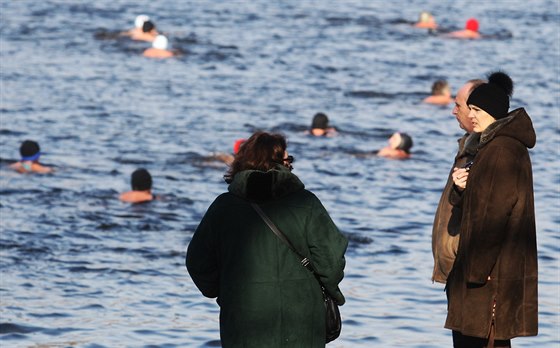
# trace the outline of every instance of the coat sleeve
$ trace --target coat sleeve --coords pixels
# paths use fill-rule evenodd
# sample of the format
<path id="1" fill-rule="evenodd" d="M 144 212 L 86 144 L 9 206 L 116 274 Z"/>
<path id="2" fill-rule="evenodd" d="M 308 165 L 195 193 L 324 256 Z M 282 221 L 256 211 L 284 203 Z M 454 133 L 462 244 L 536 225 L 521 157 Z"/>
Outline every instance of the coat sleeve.
<path id="1" fill-rule="evenodd" d="M 310 220 L 308 223 L 308 245 L 311 255 L 311 259 L 316 272 L 327 291 L 335 300 L 340 305 L 344 304 L 345 299 L 338 286 L 344 276 L 345 259 L 344 255 L 348 244 L 347 240 L 338 229 L 332 220 L 324 207 L 317 198 L 313 206 Z"/>
<path id="2" fill-rule="evenodd" d="M 212 216 L 213 204 L 208 210 L 196 230 L 188 246 L 186 256 L 186 267 L 193 281 L 204 296 L 211 298 L 219 297 L 219 269 L 216 242 L 212 227 Z"/>
<path id="3" fill-rule="evenodd" d="M 470 236 L 466 245 L 466 265 L 465 269 L 467 283 L 476 284 L 485 284 L 493 269 L 500 253 L 502 245 L 508 233 L 507 229 L 508 221 L 517 200 L 517 188 L 518 176 L 520 171 L 516 156 L 510 150 L 503 147 L 497 147 L 492 155 L 487 160 L 479 161 L 484 167 L 479 170 L 480 176 L 471 189 L 468 206 L 464 208 L 464 212 L 469 211 L 468 218 L 462 222 L 462 226 L 470 230 Z"/>
<path id="4" fill-rule="evenodd" d="M 453 180 L 451 177 L 452 185 L 449 194 L 449 203 L 453 206 L 460 208 L 462 207 L 463 199 L 463 192 L 459 191 L 457 187 L 453 182 Z"/>

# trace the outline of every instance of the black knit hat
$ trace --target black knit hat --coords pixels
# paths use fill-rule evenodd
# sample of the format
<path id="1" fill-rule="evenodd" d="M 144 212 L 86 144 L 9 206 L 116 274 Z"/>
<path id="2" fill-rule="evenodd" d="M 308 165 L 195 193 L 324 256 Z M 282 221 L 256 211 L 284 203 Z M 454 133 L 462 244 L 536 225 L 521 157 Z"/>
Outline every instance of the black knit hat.
<path id="1" fill-rule="evenodd" d="M 510 106 L 509 102 L 513 92 L 513 82 L 509 76 L 502 72 L 495 72 L 488 76 L 488 83 L 483 84 L 474 89 L 467 101 L 467 105 L 474 105 L 485 111 L 496 119 L 500 119 L 506 117 Z"/>

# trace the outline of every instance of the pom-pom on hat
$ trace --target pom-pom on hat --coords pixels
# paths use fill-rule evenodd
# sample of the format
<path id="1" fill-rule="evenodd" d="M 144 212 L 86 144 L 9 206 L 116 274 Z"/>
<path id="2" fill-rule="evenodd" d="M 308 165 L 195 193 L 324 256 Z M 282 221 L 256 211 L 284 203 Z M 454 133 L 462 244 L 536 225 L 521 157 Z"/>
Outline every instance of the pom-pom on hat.
<path id="1" fill-rule="evenodd" d="M 34 161 L 38 159 L 39 158 L 41 154 L 39 145 L 37 142 L 30 140 L 26 140 L 21 144 L 20 149 L 21 160 L 24 161 Z"/>
<path id="2" fill-rule="evenodd" d="M 154 40 L 152 46 L 157 49 L 166 50 L 168 47 L 168 39 L 163 35 L 158 35 Z"/>
<path id="3" fill-rule="evenodd" d="M 494 72 L 488 76 L 488 83 L 483 84 L 474 89 L 467 101 L 467 105 L 474 105 L 482 109 L 496 119 L 500 119 L 507 116 L 509 108 L 509 102 L 513 92 L 513 82 L 509 76 L 502 72 Z"/>
<path id="4" fill-rule="evenodd" d="M 471 18 L 466 21 L 465 29 L 473 31 L 478 32 L 479 26 L 477 19 L 473 18 Z"/>

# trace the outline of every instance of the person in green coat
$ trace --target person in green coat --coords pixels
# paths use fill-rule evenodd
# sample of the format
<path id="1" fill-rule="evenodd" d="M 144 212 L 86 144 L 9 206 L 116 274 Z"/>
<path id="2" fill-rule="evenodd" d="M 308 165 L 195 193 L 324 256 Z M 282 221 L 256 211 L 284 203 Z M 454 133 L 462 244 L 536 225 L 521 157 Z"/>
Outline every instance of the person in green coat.
<path id="1" fill-rule="evenodd" d="M 220 310 L 220 336 L 223 347 L 325 347 L 325 310 L 321 288 L 313 274 L 304 267 L 293 251 L 273 233 L 250 204 L 257 203 L 300 253 L 310 259 L 326 290 L 340 306 L 346 301 L 338 286 L 344 275 L 345 260 L 344 256 L 348 242 L 338 229 L 317 197 L 305 188 L 302 182 L 291 172 L 293 159 L 286 151 L 286 140 L 282 135 L 256 131 L 240 148 L 225 178 L 229 184 L 228 191 L 218 196 L 208 209 L 188 246 L 186 257 L 186 266 L 193 281 L 204 296 L 217 299 Z"/>

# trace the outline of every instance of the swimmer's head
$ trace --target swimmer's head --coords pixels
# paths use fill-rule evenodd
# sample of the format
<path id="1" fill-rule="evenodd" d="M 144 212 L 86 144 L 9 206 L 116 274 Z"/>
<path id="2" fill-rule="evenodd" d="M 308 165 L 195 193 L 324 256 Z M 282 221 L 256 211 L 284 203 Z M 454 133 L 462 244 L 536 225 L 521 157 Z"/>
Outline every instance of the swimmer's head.
<path id="1" fill-rule="evenodd" d="M 135 20 L 135 27 L 139 29 L 142 29 L 145 22 L 150 20 L 150 18 L 146 15 L 138 15 Z"/>
<path id="2" fill-rule="evenodd" d="M 132 173 L 131 178 L 131 184 L 132 190 L 137 191 L 144 191 L 151 190 L 152 186 L 152 178 L 150 174 L 147 170 L 143 168 L 139 168 Z"/>
<path id="3" fill-rule="evenodd" d="M 21 144 L 20 149 L 21 160 L 24 161 L 33 161 L 38 160 L 41 154 L 39 145 L 37 142 L 30 140 L 26 140 Z"/>
<path id="4" fill-rule="evenodd" d="M 327 115 L 323 113 L 318 113 L 316 114 L 315 114 L 312 120 L 311 129 L 327 129 L 329 126 L 329 121 Z"/>
<path id="5" fill-rule="evenodd" d="M 432 95 L 450 95 L 450 90 L 448 82 L 444 80 L 438 80 L 433 83 L 431 90 L 432 91 Z"/>
<path id="6" fill-rule="evenodd" d="M 240 146 L 247 140 L 245 139 L 237 139 L 234 143 L 233 149 L 233 153 L 236 154 L 239 152 Z"/>
<path id="7" fill-rule="evenodd" d="M 465 29 L 468 30 L 476 32 L 478 32 L 479 26 L 477 19 L 473 18 L 471 18 L 466 21 Z"/>
<path id="8" fill-rule="evenodd" d="M 156 28 L 154 23 L 148 20 L 149 21 L 145 21 L 142 26 L 142 30 L 144 33 L 148 33 L 155 29 Z"/>
<path id="9" fill-rule="evenodd" d="M 434 19 L 431 13 L 426 11 L 424 11 L 420 13 L 419 20 L 417 20 L 421 23 L 428 23 L 433 21 Z"/>
<path id="10" fill-rule="evenodd" d="M 412 138 L 406 133 L 396 133 L 400 135 L 400 142 L 396 149 L 399 149 L 405 151 L 406 153 L 410 153 L 410 149 L 412 148 L 413 144 Z"/>
<path id="11" fill-rule="evenodd" d="M 163 35 L 157 35 L 152 44 L 152 47 L 158 49 L 163 50 L 167 50 L 168 46 L 168 39 Z"/>

